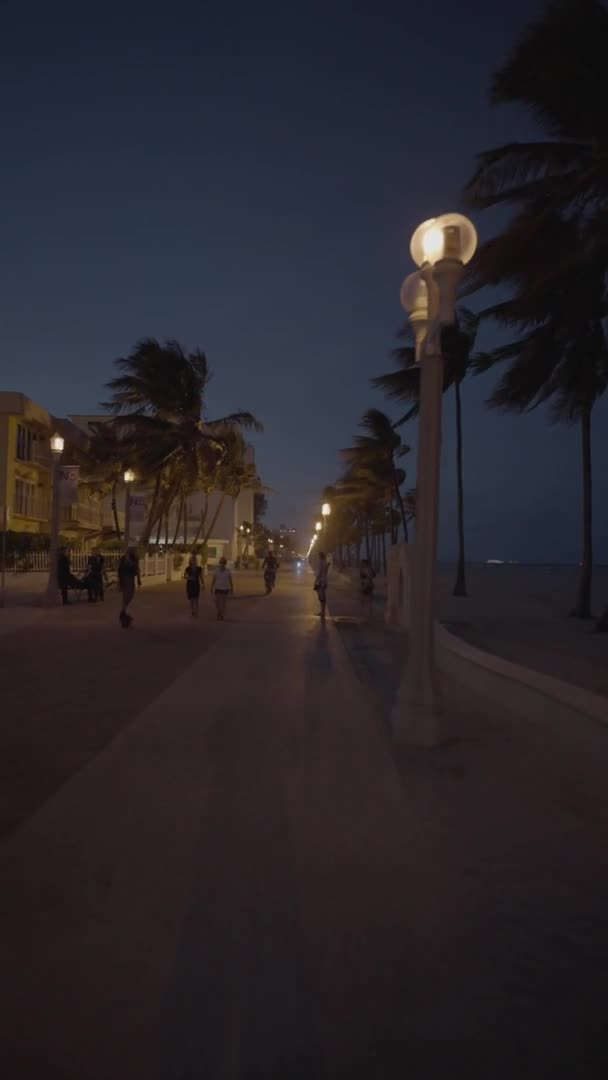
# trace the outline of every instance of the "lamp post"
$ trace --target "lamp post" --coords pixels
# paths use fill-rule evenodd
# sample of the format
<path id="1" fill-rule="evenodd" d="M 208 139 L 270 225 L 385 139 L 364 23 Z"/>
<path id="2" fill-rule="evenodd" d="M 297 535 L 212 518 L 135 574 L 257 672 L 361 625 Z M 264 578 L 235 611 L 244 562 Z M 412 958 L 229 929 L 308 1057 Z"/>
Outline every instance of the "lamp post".
<path id="1" fill-rule="evenodd" d="M 328 519 L 331 513 L 331 508 L 330 504 L 326 502 L 322 506 L 323 530 L 323 537 L 324 543 L 326 543 L 327 537 L 327 531 Z"/>
<path id="2" fill-rule="evenodd" d="M 46 597 L 46 603 L 51 606 L 59 603 L 58 574 L 58 553 L 60 506 L 60 463 L 64 448 L 64 438 L 56 432 L 50 440 L 52 463 L 51 519 L 50 526 L 49 569 Z"/>
<path id="3" fill-rule="evenodd" d="M 124 536 L 125 548 L 129 548 L 130 536 L 131 506 L 130 486 L 135 480 L 135 474 L 133 470 L 129 468 L 124 471 L 123 477 L 125 485 L 125 515 Z"/>
<path id="4" fill-rule="evenodd" d="M 473 257 L 477 244 L 477 234 L 472 223 L 460 214 L 447 214 L 422 223 L 413 234 L 410 247 L 412 258 L 421 269 L 406 278 L 401 289 L 401 302 L 409 316 L 416 342 L 416 363 L 420 365 L 420 397 L 418 431 L 415 537 L 411 583 L 411 606 L 408 660 L 393 717 L 395 733 L 405 742 L 431 747 L 439 741 L 439 705 L 434 658 L 436 564 L 440 475 L 441 425 L 444 373 L 441 349 L 441 328 L 455 321 L 457 288 L 465 265 Z"/>
<path id="5" fill-rule="evenodd" d="M 315 530 L 317 534 L 318 533 L 321 531 L 322 527 L 322 523 L 319 521 L 317 521 L 315 526 Z"/>

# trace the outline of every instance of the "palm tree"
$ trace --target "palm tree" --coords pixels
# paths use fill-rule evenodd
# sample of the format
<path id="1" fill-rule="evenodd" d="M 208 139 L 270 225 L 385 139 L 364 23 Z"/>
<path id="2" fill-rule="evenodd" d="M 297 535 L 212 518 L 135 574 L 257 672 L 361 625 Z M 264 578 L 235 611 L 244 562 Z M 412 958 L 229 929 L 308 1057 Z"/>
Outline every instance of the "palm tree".
<path id="1" fill-rule="evenodd" d="M 504 233 L 481 247 L 468 275 L 468 291 L 488 285 L 512 286 L 514 296 L 484 313 L 519 332 L 518 339 L 492 352 L 480 365 L 481 370 L 507 359 L 512 363 L 490 401 L 498 407 L 525 410 L 550 400 L 555 418 L 580 422 L 583 466 L 583 543 L 581 575 L 574 614 L 589 617 L 592 562 L 592 506 L 591 417 L 594 403 L 606 388 L 606 341 L 602 324 L 607 311 L 605 269 L 608 264 L 608 136 L 605 123 L 605 96 L 608 89 L 605 56 L 608 45 L 608 13 L 600 0 L 553 0 L 539 20 L 529 25 L 491 84 L 493 103 L 522 104 L 533 112 L 545 138 L 535 142 L 509 144 L 480 155 L 476 171 L 465 191 L 473 206 L 515 205 L 518 211 Z"/>
<path id="2" fill-rule="evenodd" d="M 116 538 L 119 542 L 122 538 L 118 514 L 116 496 L 118 484 L 122 481 L 125 465 L 132 456 L 132 448 L 128 447 L 125 441 L 120 439 L 110 423 L 104 422 L 90 423 L 91 435 L 89 446 L 89 465 L 85 475 L 89 485 L 98 483 L 103 494 L 110 495 Z"/>
<path id="3" fill-rule="evenodd" d="M 458 519 L 458 554 L 456 578 L 453 593 L 459 596 L 466 596 L 466 577 L 464 517 L 463 443 L 461 386 L 464 379 L 475 367 L 476 359 L 474 352 L 478 322 L 478 317 L 466 308 L 460 307 L 455 325 L 442 328 L 442 351 L 444 363 L 444 392 L 453 386 L 455 394 L 456 424 L 456 463 Z M 406 323 L 399 336 L 408 343 L 393 350 L 393 355 L 400 365 L 398 370 L 372 379 L 372 386 L 383 390 L 390 399 L 411 402 L 411 409 L 398 421 L 396 427 L 418 414 L 420 389 L 420 369 L 416 364 L 411 325 Z"/>
<path id="4" fill-rule="evenodd" d="M 596 401 L 608 388 L 608 344 L 603 324 L 608 312 L 603 261 L 597 252 L 593 258 L 590 253 L 584 270 L 574 273 L 565 271 L 558 277 L 545 275 L 537 282 L 532 300 L 528 289 L 529 265 L 521 271 L 518 286 L 512 296 L 481 313 L 482 318 L 490 317 L 516 333 L 515 339 L 478 359 L 477 369 L 484 372 L 496 364 L 511 362 L 489 400 L 489 405 L 505 410 L 525 412 L 547 402 L 551 407 L 553 419 L 579 423 L 581 434 L 582 470 L 582 559 L 578 593 L 573 614 L 584 619 L 591 616 L 592 536 L 592 458 L 591 435 L 592 413 Z M 542 230 L 549 258 L 552 249 L 561 250 L 577 242 L 577 221 L 546 215 Z M 508 230 L 505 236 L 505 276 L 512 284 L 515 276 L 507 269 L 512 240 Z M 493 242 L 495 274 L 502 267 L 500 239 Z"/>
<path id="5" fill-rule="evenodd" d="M 366 434 L 356 436 L 354 446 L 341 452 L 345 460 L 350 466 L 359 466 L 368 471 L 392 495 L 389 501 L 391 506 L 393 495 L 399 509 L 400 517 L 406 543 L 408 539 L 407 517 L 400 487 L 406 477 L 406 473 L 397 467 L 396 461 L 410 452 L 410 447 L 404 444 L 389 417 L 379 409 L 368 409 L 363 415 L 360 425 Z"/>
<path id="6" fill-rule="evenodd" d="M 528 25 L 506 61 L 492 79 L 490 97 L 493 104 L 522 104 L 539 123 L 545 138 L 535 141 L 510 143 L 482 153 L 465 193 L 470 204 L 479 208 L 507 204 L 534 206 L 528 222 L 527 248 L 534 245 L 535 231 L 543 226 L 545 215 L 576 214 L 580 220 L 579 244 L 560 252 L 555 262 L 545 268 L 550 277 L 585 262 L 589 252 L 601 253 L 608 264 L 608 131 L 605 121 L 605 103 L 608 92 L 608 73 L 605 60 L 608 49 L 608 12 L 601 0 L 551 0 L 541 17 Z"/>
<path id="7" fill-rule="evenodd" d="M 169 340 L 162 344 L 153 338 L 145 338 L 138 341 L 129 355 L 115 362 L 121 373 L 110 381 L 108 388 L 113 394 L 105 406 L 113 415 L 112 425 L 118 437 L 133 446 L 137 465 L 143 476 L 154 477 L 152 496 L 142 542 L 147 543 L 154 525 L 166 518 L 175 499 L 202 487 L 230 450 L 227 432 L 247 428 L 261 430 L 261 426 L 250 412 L 237 412 L 212 422 L 205 419 L 205 395 L 210 375 L 206 356 L 199 349 L 188 353 L 178 341 Z"/>

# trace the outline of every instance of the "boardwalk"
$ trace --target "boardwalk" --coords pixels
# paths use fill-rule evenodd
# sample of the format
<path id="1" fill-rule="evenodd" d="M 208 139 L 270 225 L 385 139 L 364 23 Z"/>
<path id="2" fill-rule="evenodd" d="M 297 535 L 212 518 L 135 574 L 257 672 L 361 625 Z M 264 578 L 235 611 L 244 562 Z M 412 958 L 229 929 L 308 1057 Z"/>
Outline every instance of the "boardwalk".
<path id="1" fill-rule="evenodd" d="M 336 628 L 317 619 L 310 578 L 282 575 L 275 595 L 262 597 L 260 581 L 242 577 L 226 623 L 216 625 L 207 606 L 198 622 L 189 618 L 181 586 L 141 590 L 133 633 L 118 630 L 115 604 L 55 611 L 1 640 L 5 679 L 0 750 L 3 784 L 0 898 L 3 1063 L 10 1080 L 176 1080 L 250 1078 L 520 1077 L 581 1062 L 579 1076 L 605 1075 L 608 881 L 606 871 L 608 738 L 605 731 L 557 732 L 530 728 L 463 698 L 454 703 L 460 739 L 431 754 L 396 751 L 386 731 L 373 681 L 358 678 Z"/>

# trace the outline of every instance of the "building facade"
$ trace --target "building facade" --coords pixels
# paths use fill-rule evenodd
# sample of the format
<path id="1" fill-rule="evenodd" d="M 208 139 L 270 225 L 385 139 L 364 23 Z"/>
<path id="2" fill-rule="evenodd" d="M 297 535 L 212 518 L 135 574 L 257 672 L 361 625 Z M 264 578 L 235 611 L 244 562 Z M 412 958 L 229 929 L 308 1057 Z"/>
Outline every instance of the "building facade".
<path id="1" fill-rule="evenodd" d="M 50 447 L 50 436 L 56 431 L 63 436 L 65 443 L 62 461 L 64 465 L 75 464 L 84 447 L 83 435 L 67 420 L 55 418 L 46 410 L 20 392 L 0 392 L 0 506 L 9 508 L 9 529 L 15 533 L 49 535 L 52 480 L 52 457 Z M 99 535 L 103 527 L 100 500 L 81 489 L 75 502 L 60 508 L 60 531 L 65 538 L 78 544 Z"/>

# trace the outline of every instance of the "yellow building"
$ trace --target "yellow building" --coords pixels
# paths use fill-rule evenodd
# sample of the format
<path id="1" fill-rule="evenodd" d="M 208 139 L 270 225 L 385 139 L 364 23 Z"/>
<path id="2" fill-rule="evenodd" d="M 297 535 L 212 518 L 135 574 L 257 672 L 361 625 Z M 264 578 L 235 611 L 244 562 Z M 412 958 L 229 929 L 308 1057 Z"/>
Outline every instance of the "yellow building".
<path id="1" fill-rule="evenodd" d="M 43 408 L 21 393 L 0 391 L 0 506 L 9 506 L 9 529 L 14 532 L 48 534 L 50 529 L 50 513 L 52 478 L 52 460 L 50 448 L 50 437 L 56 429 L 65 439 L 63 464 L 73 464 L 71 458 L 76 452 L 85 450 L 82 433 L 70 421 L 54 418 Z M 77 502 L 61 508 L 60 530 L 63 535 L 75 542 L 91 539 L 100 534 L 102 525 L 101 507 L 98 501 L 81 488 Z"/>

